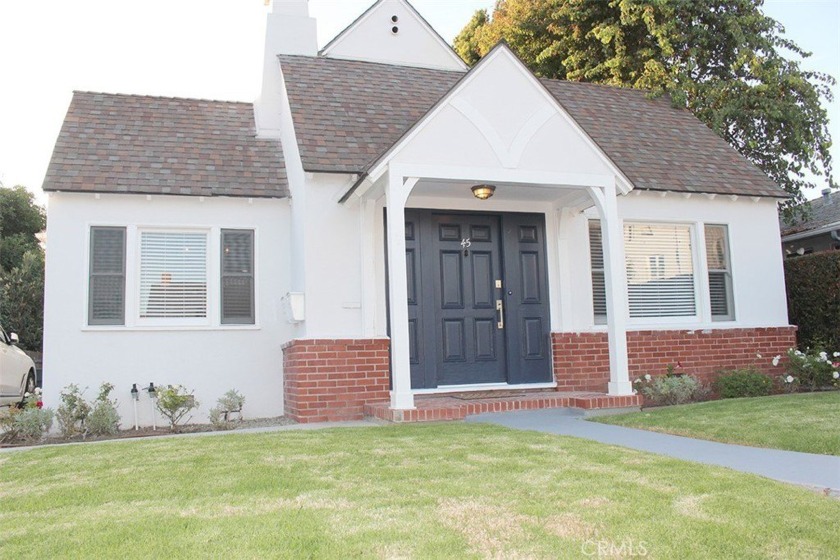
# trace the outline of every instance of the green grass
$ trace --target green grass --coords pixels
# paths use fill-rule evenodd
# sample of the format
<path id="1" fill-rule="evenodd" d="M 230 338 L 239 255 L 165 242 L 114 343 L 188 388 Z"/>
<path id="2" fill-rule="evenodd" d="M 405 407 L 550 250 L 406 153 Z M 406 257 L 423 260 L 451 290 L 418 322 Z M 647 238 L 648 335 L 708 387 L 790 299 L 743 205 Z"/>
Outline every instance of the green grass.
<path id="1" fill-rule="evenodd" d="M 840 500 L 762 478 L 577 439 L 470 424 L 439 424 L 138 441 L 39 449 L 0 455 L 0 550 L 5 558 L 423 558 L 585 558 L 601 542 L 615 552 L 645 549 L 648 558 L 840 558 Z"/>
<path id="2" fill-rule="evenodd" d="M 756 398 L 730 399 L 647 410 L 641 412 L 596 418 L 600 422 L 724 442 L 828 455 L 840 455 L 840 391 L 831 392 L 784 395 Z"/>

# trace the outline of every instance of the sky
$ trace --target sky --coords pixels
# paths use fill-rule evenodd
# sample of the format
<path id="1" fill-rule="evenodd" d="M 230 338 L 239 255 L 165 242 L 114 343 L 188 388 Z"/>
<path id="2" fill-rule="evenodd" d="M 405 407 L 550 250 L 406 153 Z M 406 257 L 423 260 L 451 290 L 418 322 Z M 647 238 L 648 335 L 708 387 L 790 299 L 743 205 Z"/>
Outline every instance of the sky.
<path id="1" fill-rule="evenodd" d="M 45 199 L 40 187 L 73 90 L 188 97 L 253 102 L 260 84 L 266 7 L 263 0 L 144 0 L 138 3 L 109 0 L 1 0 L 0 5 L 0 182 L 7 186 L 21 184 L 34 191 L 42 203 Z M 826 72 L 840 80 L 840 0 L 768 0 L 763 10 L 786 27 L 786 36 L 814 55 L 803 63 L 804 68 Z M 494 0 L 412 0 L 412 4 L 446 40 L 451 41 L 478 8 L 492 8 Z M 374 0 L 310 0 L 310 13 L 318 22 L 319 46 L 323 46 L 368 7 Z M 840 163 L 840 98 L 828 106 L 834 143 L 832 158 Z M 821 186 L 806 196 L 819 196 Z M 840 97 L 840 86 L 834 87 L 835 97 Z"/>

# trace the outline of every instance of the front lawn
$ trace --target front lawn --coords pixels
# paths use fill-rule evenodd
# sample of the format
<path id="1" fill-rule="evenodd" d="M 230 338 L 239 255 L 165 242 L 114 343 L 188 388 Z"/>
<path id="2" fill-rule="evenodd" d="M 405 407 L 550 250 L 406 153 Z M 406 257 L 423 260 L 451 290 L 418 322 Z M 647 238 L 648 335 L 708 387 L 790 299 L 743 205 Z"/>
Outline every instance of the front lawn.
<path id="1" fill-rule="evenodd" d="M 724 442 L 828 455 L 840 455 L 840 391 L 783 395 L 756 398 L 730 399 L 645 410 L 641 412 L 596 418 L 600 422 Z"/>
<path id="2" fill-rule="evenodd" d="M 171 439 L 46 448 L 0 455 L 0 528 L 0 548 L 5 558 L 270 558 L 587 558 L 600 550 L 627 557 L 631 551 L 655 558 L 840 558 L 840 501 L 808 491 L 754 476 L 586 441 L 490 426 L 458 423 Z"/>

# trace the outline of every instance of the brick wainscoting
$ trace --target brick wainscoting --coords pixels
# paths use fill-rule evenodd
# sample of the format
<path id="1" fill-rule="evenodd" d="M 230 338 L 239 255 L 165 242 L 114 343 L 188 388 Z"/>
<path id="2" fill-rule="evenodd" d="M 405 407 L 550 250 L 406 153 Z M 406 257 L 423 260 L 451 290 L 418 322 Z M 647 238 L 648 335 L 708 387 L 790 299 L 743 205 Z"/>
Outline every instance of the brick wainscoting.
<path id="1" fill-rule="evenodd" d="M 711 381 L 719 370 L 753 366 L 769 374 L 780 375 L 783 368 L 773 368 L 770 362 L 775 355 L 785 356 L 787 349 L 796 346 L 796 326 L 771 328 L 724 329 L 689 331 L 683 330 L 663 330 L 631 331 L 627 333 L 629 367 L 631 380 L 646 374 L 664 374 L 668 365 L 681 364 L 683 372 L 697 376 L 706 382 Z M 602 333 L 552 333 L 554 372 L 559 391 L 606 391 L 609 378 L 608 334 Z M 763 358 L 759 360 L 755 354 L 761 354 Z"/>
<path id="2" fill-rule="evenodd" d="M 369 403 L 387 401 L 389 397 L 389 341 L 385 339 L 354 339 L 350 340 L 300 339 L 288 342 L 283 347 L 284 385 L 285 414 L 296 421 L 303 423 L 333 421 L 361 420 L 364 415 L 364 406 Z"/>

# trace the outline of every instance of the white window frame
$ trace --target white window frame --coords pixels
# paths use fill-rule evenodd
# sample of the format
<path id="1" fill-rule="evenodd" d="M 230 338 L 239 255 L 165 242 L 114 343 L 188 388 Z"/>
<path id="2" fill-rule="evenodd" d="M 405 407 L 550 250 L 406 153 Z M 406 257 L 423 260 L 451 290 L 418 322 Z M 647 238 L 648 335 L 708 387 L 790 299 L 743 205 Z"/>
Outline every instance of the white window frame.
<path id="1" fill-rule="evenodd" d="M 213 237 L 209 228 L 181 228 L 153 227 L 138 227 L 135 240 L 136 269 L 134 274 L 135 286 L 134 301 L 135 305 L 134 314 L 135 324 L 139 326 L 209 326 L 214 323 L 213 318 L 213 310 L 210 303 L 213 289 L 211 276 L 212 272 L 212 266 L 210 253 L 213 242 Z M 205 317 L 197 318 L 144 318 L 140 316 L 141 302 L 141 292 L 140 287 L 142 271 L 142 262 L 141 245 L 143 233 L 182 234 L 203 234 L 205 238 L 205 296 L 204 301 Z"/>
<path id="2" fill-rule="evenodd" d="M 693 273 L 694 307 L 695 311 L 693 315 L 658 317 L 631 317 L 629 309 L 629 278 L 627 286 L 628 307 L 627 312 L 628 326 L 635 326 L 654 327 L 661 326 L 671 326 L 685 324 L 701 324 L 703 312 L 707 305 L 700 297 L 702 290 L 707 288 L 701 278 L 705 273 L 706 267 L 700 262 L 699 247 L 703 247 L 703 257 L 705 257 L 705 245 L 704 240 L 698 237 L 698 230 L 703 230 L 695 223 L 684 220 L 670 220 L 624 219 L 622 225 L 622 243 L 624 239 L 624 227 L 628 225 L 656 225 L 688 227 L 691 246 L 691 254 Z M 626 250 L 625 249 L 625 262 L 621 264 L 626 267 Z"/>
<path id="3" fill-rule="evenodd" d="M 80 300 L 84 304 L 81 309 L 80 323 L 82 332 L 117 331 L 151 331 L 214 330 L 218 331 L 261 330 L 261 297 L 260 228 L 254 224 L 228 223 L 219 226 L 171 224 L 132 224 L 125 221 L 99 221 L 85 223 L 84 257 L 86 266 L 81 267 Z M 207 300 L 207 317 L 199 320 L 139 319 L 140 301 L 140 235 L 141 231 L 206 232 L 208 236 L 207 253 Z M 124 227 L 126 231 L 125 284 L 125 325 L 88 325 L 89 290 L 88 275 L 90 263 L 90 233 L 92 227 Z M 255 319 L 254 324 L 221 324 L 221 263 L 220 250 L 222 229 L 249 230 L 254 231 L 254 291 Z"/>
<path id="4" fill-rule="evenodd" d="M 706 285 L 704 289 L 708 300 L 708 313 L 709 321 L 716 323 L 735 322 L 738 316 L 735 303 L 735 277 L 733 267 L 732 240 L 731 229 L 729 224 L 717 222 L 706 222 L 702 224 L 703 234 L 703 254 Z M 706 253 L 705 227 L 722 227 L 724 230 L 726 249 L 725 253 L 727 269 L 723 271 L 719 269 L 713 269 L 717 272 L 724 272 L 728 275 L 725 285 L 728 301 L 728 306 L 729 314 L 713 316 L 711 306 L 711 297 L 709 277 L 712 271 L 708 264 Z"/>

